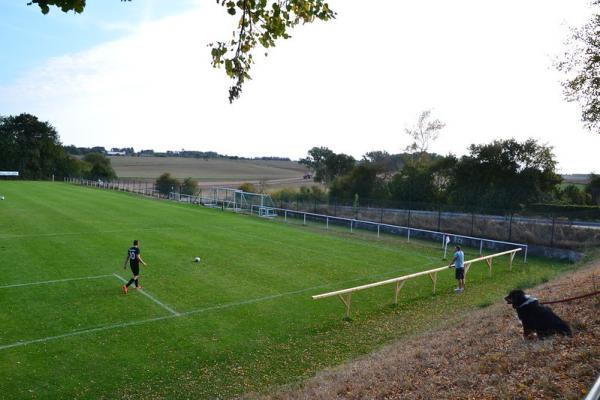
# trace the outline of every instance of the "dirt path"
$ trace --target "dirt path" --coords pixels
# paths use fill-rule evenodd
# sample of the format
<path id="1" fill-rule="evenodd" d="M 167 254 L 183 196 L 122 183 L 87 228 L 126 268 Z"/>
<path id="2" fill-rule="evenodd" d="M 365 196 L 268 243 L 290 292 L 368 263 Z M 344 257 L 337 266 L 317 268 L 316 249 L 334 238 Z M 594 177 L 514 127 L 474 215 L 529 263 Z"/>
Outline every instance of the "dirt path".
<path id="1" fill-rule="evenodd" d="M 264 399 L 581 399 L 600 373 L 600 296 L 552 305 L 553 310 L 570 323 L 574 333 L 574 338 L 557 337 L 543 341 L 525 341 L 521 335 L 522 329 L 513 309 L 500 301 L 484 309 L 477 310 L 464 318 L 462 322 L 434 330 L 418 337 L 399 341 L 370 355 L 334 369 L 324 371 L 298 387 L 285 389 Z M 542 301 L 566 298 L 600 289 L 600 261 L 592 265 L 527 291 Z"/>

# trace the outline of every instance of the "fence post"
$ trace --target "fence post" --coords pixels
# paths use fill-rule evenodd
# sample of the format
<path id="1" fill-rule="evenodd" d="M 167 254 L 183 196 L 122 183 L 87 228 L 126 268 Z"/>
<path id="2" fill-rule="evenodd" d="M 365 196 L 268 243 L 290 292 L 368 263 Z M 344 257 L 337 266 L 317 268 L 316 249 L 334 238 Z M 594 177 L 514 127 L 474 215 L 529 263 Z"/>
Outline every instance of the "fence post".
<path id="1" fill-rule="evenodd" d="M 440 232 L 441 230 L 441 209 L 439 209 L 438 212 L 438 224 L 437 231 Z"/>
<path id="2" fill-rule="evenodd" d="M 306 225 L 306 213 L 304 213 L 304 218 L 303 225 Z"/>
<path id="3" fill-rule="evenodd" d="M 407 242 L 410 242 L 410 228 L 408 228 L 407 233 Z"/>
<path id="4" fill-rule="evenodd" d="M 407 226 L 409 229 L 409 233 L 410 231 L 410 223 L 411 211 L 409 207 L 408 214 Z"/>
<path id="5" fill-rule="evenodd" d="M 482 253 L 483 245 L 483 240 L 480 241 L 480 247 L 479 254 L 481 257 Z"/>
<path id="6" fill-rule="evenodd" d="M 354 221 L 350 220 L 350 230 L 352 234 L 353 232 L 353 222 Z"/>
<path id="7" fill-rule="evenodd" d="M 473 236 L 474 232 L 474 224 L 475 216 L 474 211 L 472 212 L 471 231 L 470 236 Z"/>
<path id="8" fill-rule="evenodd" d="M 380 235 L 380 226 L 378 223 L 377 228 L 377 236 L 379 239 Z"/>
<path id="9" fill-rule="evenodd" d="M 380 223 L 383 223 L 383 207 L 381 207 L 380 214 Z"/>
<path id="10" fill-rule="evenodd" d="M 511 241 L 512 232 L 512 228 L 513 216 L 514 215 L 512 211 L 510 215 L 509 228 L 508 241 Z"/>
<path id="11" fill-rule="evenodd" d="M 328 231 L 329 225 L 329 218 L 327 215 L 326 220 L 326 228 Z"/>

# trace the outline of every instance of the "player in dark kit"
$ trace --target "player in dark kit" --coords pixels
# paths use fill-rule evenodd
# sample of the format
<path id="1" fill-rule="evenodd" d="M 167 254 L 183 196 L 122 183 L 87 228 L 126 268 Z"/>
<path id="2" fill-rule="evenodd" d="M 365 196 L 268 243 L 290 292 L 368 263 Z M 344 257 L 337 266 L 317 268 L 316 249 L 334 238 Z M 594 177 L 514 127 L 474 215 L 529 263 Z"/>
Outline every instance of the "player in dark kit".
<path id="1" fill-rule="evenodd" d="M 144 266 L 148 266 L 147 265 L 140 256 L 139 241 L 134 239 L 133 246 L 128 249 L 128 253 L 125 259 L 124 264 L 124 269 L 126 269 L 128 259 L 133 276 L 125 285 L 121 286 L 124 294 L 128 294 L 128 287 L 134 282 L 136 289 L 141 289 L 141 286 L 139 284 L 139 267 L 140 261 Z"/>

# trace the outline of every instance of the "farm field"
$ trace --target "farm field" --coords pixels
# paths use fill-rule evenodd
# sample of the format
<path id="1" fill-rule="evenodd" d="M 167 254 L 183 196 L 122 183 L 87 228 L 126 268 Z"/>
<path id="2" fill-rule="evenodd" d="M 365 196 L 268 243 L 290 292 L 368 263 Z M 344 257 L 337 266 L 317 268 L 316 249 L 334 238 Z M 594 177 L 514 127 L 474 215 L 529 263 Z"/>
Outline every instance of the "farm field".
<path id="1" fill-rule="evenodd" d="M 474 264 L 467 278 L 467 292 L 455 296 L 452 271 L 438 275 L 437 294 L 432 295 L 428 276 L 406 283 L 397 306 L 391 305 L 393 287 L 385 286 L 353 295 L 352 321 L 343 321 L 343 307 L 336 298 L 313 301 L 309 296 L 445 265 L 438 245 L 387 236 L 379 240 L 373 237 L 328 232 L 195 206 L 143 198 L 128 194 L 55 182 L 0 182 L 0 227 L 0 392 L 4 398 L 229 398 L 252 392 L 263 392 L 310 377 L 320 370 L 370 352 L 398 338 L 419 333 L 499 300 L 510 289 L 535 285 L 574 267 L 551 260 L 530 258 L 526 265 L 518 256 L 510 273 L 505 259 L 495 260 L 493 277 L 489 277 L 485 264 Z M 128 295 L 121 294 L 121 280 L 130 276 L 121 266 L 132 239 L 139 239 L 146 267 L 141 266 L 143 291 L 130 290 Z M 475 249 L 465 249 L 466 260 L 478 256 Z M 199 264 L 192 262 L 196 255 L 203 259 Z"/>
<path id="2" fill-rule="evenodd" d="M 257 184 L 263 180 L 268 188 L 291 187 L 314 184 L 311 180 L 303 180 L 303 175 L 308 171 L 305 167 L 295 162 L 286 161 L 240 160 L 218 159 L 204 159 L 169 157 L 125 157 L 115 156 L 110 158 L 111 163 L 119 178 L 154 180 L 164 172 L 168 172 L 180 179 L 191 177 L 198 179 L 201 187 L 205 188 L 223 185 L 238 185 L 245 182 Z"/>

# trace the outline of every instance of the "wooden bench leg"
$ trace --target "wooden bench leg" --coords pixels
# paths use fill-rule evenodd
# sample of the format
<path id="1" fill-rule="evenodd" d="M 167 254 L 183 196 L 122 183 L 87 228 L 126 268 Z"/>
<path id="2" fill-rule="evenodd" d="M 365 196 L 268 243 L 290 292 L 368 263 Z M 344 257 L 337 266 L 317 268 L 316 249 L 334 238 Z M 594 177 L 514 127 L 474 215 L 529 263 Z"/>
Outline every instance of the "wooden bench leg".
<path id="1" fill-rule="evenodd" d="M 351 303 L 351 299 L 352 293 L 349 293 L 344 296 L 345 295 L 338 295 L 338 296 L 344 305 L 345 307 L 345 318 L 349 318 L 350 312 Z"/>
<path id="2" fill-rule="evenodd" d="M 466 283 L 466 277 L 468 272 L 469 272 L 471 265 L 470 263 L 465 263 L 464 266 L 464 279 L 463 279 Z"/>
<path id="3" fill-rule="evenodd" d="M 516 252 L 514 252 L 510 254 L 509 259 L 509 271 L 512 271 L 512 266 L 514 258 L 516 254 Z"/>
<path id="4" fill-rule="evenodd" d="M 429 273 L 429 277 L 431 278 L 433 285 L 433 292 L 435 295 L 436 290 L 437 272 L 433 272 L 435 273 Z"/>
<path id="5" fill-rule="evenodd" d="M 400 281 L 396 282 L 394 297 L 394 304 L 398 304 L 398 299 L 399 293 L 403 286 L 405 282 L 406 281 Z"/>

